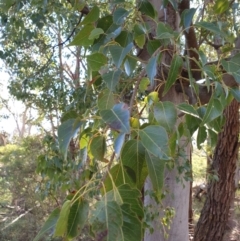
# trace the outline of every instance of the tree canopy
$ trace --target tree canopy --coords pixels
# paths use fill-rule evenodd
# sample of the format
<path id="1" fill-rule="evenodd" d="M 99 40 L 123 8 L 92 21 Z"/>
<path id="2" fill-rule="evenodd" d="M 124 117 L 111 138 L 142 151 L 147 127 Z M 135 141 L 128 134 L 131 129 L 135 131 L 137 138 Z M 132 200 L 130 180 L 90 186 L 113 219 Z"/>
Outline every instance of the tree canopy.
<path id="1" fill-rule="evenodd" d="M 9 86 L 10 93 L 30 106 L 36 108 L 48 119 L 52 129 L 51 134 L 46 137 L 46 151 L 38 157 L 37 172 L 44 177 L 46 190 L 67 192 L 66 198 L 61 208 L 57 206 L 33 241 L 40 240 L 43 234 L 54 228 L 53 237 L 61 236 L 68 240 L 78 237 L 83 229 L 97 240 L 142 240 L 146 229 L 152 230 L 152 221 L 156 216 L 143 202 L 145 179 L 149 176 L 154 190 L 147 194 L 160 204 L 168 191 L 164 184 L 164 171 L 177 168 L 180 181 L 191 179 L 191 163 L 184 150 L 191 141 L 193 134 L 197 131 L 197 144 L 199 148 L 208 139 L 213 148 L 216 144 L 218 135 L 225 121 L 223 111 L 234 98 L 240 100 L 238 85 L 240 81 L 240 58 L 238 42 L 239 25 L 237 19 L 240 3 L 221 0 L 197 3 L 188 1 L 164 0 L 157 5 L 154 1 L 115 0 L 111 1 L 49 1 L 45 0 L 23 1 L 1 1 L 1 45 L 0 56 L 12 77 Z M 173 89 L 183 100 L 178 103 L 170 99 L 162 101 Z M 166 209 L 161 221 L 162 226 L 166 225 L 165 220 L 172 217 L 172 212 Z M 169 23 L 170 10 L 179 18 L 173 19 L 174 26 Z M 160 8 L 163 14 L 159 16 Z M 205 80 L 201 83 L 196 81 Z"/>

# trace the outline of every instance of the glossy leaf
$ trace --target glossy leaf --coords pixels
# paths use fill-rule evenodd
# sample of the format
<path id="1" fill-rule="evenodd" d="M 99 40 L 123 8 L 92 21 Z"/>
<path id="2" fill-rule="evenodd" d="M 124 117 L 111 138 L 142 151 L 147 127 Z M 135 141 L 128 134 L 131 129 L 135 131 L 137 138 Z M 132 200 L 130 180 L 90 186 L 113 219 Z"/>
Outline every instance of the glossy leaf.
<path id="1" fill-rule="evenodd" d="M 107 192 L 113 189 L 114 185 L 116 187 L 118 187 L 124 184 L 128 184 L 132 187 L 134 187 L 133 177 L 128 174 L 128 170 L 129 171 L 126 167 L 123 167 L 123 165 L 118 164 L 111 168 L 111 169 L 109 173 L 104 181 L 104 188 L 102 191 L 102 192 L 104 195 L 103 190 L 107 190 L 105 191 Z"/>
<path id="2" fill-rule="evenodd" d="M 67 234 L 68 217 L 70 212 L 71 202 L 72 201 L 69 200 L 65 201 L 61 209 L 58 221 L 57 222 L 55 231 L 54 236 L 55 237 L 60 236 L 64 237 L 63 236 Z"/>
<path id="3" fill-rule="evenodd" d="M 111 241 L 115 241 L 122 240 L 122 233 L 121 229 L 123 224 L 123 219 L 121 209 L 117 202 L 113 201 L 106 202 L 104 201 L 98 201 L 95 206 L 95 210 L 92 212 L 90 222 L 92 223 L 92 227 L 94 232 L 97 233 L 101 232 L 106 233 L 106 239 L 104 240 Z"/>
<path id="4" fill-rule="evenodd" d="M 114 105 L 114 107 L 110 110 L 102 110 L 100 113 L 103 119 L 112 129 L 117 130 L 124 133 L 129 133 L 130 131 L 130 125 L 129 123 L 130 115 L 127 104 L 121 103 L 119 104 Z"/>
<path id="5" fill-rule="evenodd" d="M 77 133 L 80 128 L 81 124 L 82 123 L 74 119 L 69 119 L 61 124 L 58 129 L 58 137 L 59 145 L 60 149 L 64 156 L 65 159 L 67 155 L 67 150 L 70 142 L 71 140 Z"/>
<path id="6" fill-rule="evenodd" d="M 186 114 L 185 118 L 186 122 L 186 126 L 188 129 L 190 133 L 190 135 L 191 137 L 198 128 L 201 123 L 201 119 L 198 118 L 194 116 L 187 114 Z"/>
<path id="7" fill-rule="evenodd" d="M 164 175 L 165 161 L 160 159 L 147 151 L 146 152 L 146 161 L 150 178 L 154 189 L 158 194 L 158 196 L 161 192 L 163 187 L 164 179 Z"/>
<path id="8" fill-rule="evenodd" d="M 174 37 L 172 29 L 162 22 L 159 22 L 157 28 L 156 40 L 157 39 L 170 39 Z"/>
<path id="9" fill-rule="evenodd" d="M 230 91 L 234 97 L 239 103 L 240 101 L 240 90 L 238 89 L 231 89 Z"/>
<path id="10" fill-rule="evenodd" d="M 218 99 L 211 99 L 207 107 L 206 113 L 203 119 L 202 124 L 203 125 L 213 120 L 219 116 L 222 115 L 223 111 L 223 107 Z"/>
<path id="11" fill-rule="evenodd" d="M 36 237 L 35 237 L 33 241 L 37 241 L 41 239 L 45 234 L 49 232 L 53 229 L 55 228 L 57 221 L 59 217 L 60 212 L 60 208 L 56 208 L 50 215 L 39 232 Z"/>
<path id="12" fill-rule="evenodd" d="M 115 97 L 114 96 L 112 92 L 108 89 L 105 89 L 99 94 L 97 103 L 99 110 L 104 110 L 113 108 L 113 107 L 116 103 Z"/>
<path id="13" fill-rule="evenodd" d="M 119 156 L 125 140 L 125 133 L 120 133 L 114 142 L 114 149 L 117 157 Z"/>
<path id="14" fill-rule="evenodd" d="M 82 25 L 86 25 L 87 24 L 92 23 L 98 20 L 100 12 L 99 8 L 98 8 L 95 4 L 89 13 L 88 13 L 80 24 Z"/>
<path id="15" fill-rule="evenodd" d="M 119 82 L 122 71 L 118 69 L 118 70 L 111 71 L 102 75 L 102 77 L 104 81 L 107 85 L 108 89 L 112 91 L 115 91 L 116 87 Z"/>
<path id="16" fill-rule="evenodd" d="M 125 20 L 129 13 L 125 8 L 118 8 L 114 11 L 113 15 L 113 19 L 114 23 L 118 24 L 116 25 L 121 25 Z"/>
<path id="17" fill-rule="evenodd" d="M 159 56 L 159 55 L 155 56 L 152 56 L 149 61 L 146 67 L 146 72 L 151 84 L 152 87 L 154 84 L 154 77 L 156 76 L 157 70 L 157 64 Z"/>
<path id="18" fill-rule="evenodd" d="M 148 40 L 147 45 L 147 50 L 151 57 L 153 55 L 157 49 L 160 49 L 158 48 L 162 45 L 161 44 L 160 40 Z"/>
<path id="19" fill-rule="evenodd" d="M 124 48 L 120 46 L 114 45 L 109 47 L 109 50 L 112 56 L 114 63 L 118 69 L 120 67 L 124 59 L 128 53 L 129 53 L 133 46 L 133 43 L 131 43 L 129 44 Z"/>
<path id="20" fill-rule="evenodd" d="M 170 158 L 168 157 L 169 151 L 168 142 L 168 138 L 166 130 L 163 127 L 159 126 L 155 126 L 151 125 L 139 131 L 141 141 L 143 145 L 147 150 L 148 151 L 157 157 L 161 159 L 167 160 Z"/>
<path id="21" fill-rule="evenodd" d="M 132 42 L 133 42 L 133 34 L 125 30 L 123 30 L 115 39 L 116 42 L 118 43 L 123 47 L 125 47 Z"/>
<path id="22" fill-rule="evenodd" d="M 135 172 L 136 176 L 137 185 L 139 186 L 141 184 L 141 180 L 142 170 L 145 160 L 145 149 L 141 142 L 138 140 L 131 140 L 127 142 L 126 142 L 122 150 L 121 155 L 121 160 L 123 164 L 124 165 L 129 167 Z"/>
<path id="23" fill-rule="evenodd" d="M 177 112 L 174 104 L 170 102 L 166 101 L 167 102 L 160 102 L 155 104 L 154 107 L 154 116 L 158 123 L 165 128 L 168 132 L 172 132 L 176 123 L 177 119 Z"/>
<path id="24" fill-rule="evenodd" d="M 90 41 L 89 37 L 91 33 L 94 29 L 95 28 L 93 24 L 87 24 L 89 25 L 85 25 L 78 33 L 74 38 L 72 42 L 68 45 L 71 46 L 84 46 L 86 47 L 92 45 L 93 41 L 92 38 Z"/>
<path id="25" fill-rule="evenodd" d="M 178 109 L 184 113 L 194 116 L 199 118 L 199 114 L 198 113 L 194 108 L 194 107 L 188 104 L 184 103 L 180 104 L 177 106 Z"/>
<path id="26" fill-rule="evenodd" d="M 87 60 L 89 67 L 90 65 L 91 70 L 95 71 L 99 71 L 101 67 L 105 65 L 106 63 L 107 65 L 107 60 L 106 56 L 101 53 L 94 53 L 92 54 L 87 56 Z"/>
<path id="27" fill-rule="evenodd" d="M 204 143 L 205 139 L 206 141 L 207 135 L 206 128 L 205 126 L 201 126 L 200 128 L 199 126 L 197 137 L 197 145 L 198 149 L 201 149 L 201 144 Z"/>
<path id="28" fill-rule="evenodd" d="M 92 30 L 88 38 L 89 40 L 93 40 L 99 38 L 100 35 L 104 33 L 104 31 L 100 28 L 96 28 Z"/>
<path id="29" fill-rule="evenodd" d="M 84 226 L 87 221 L 89 209 L 89 203 L 85 200 L 80 199 L 80 200 L 75 201 L 73 205 L 71 206 L 70 211 L 68 218 L 67 231 L 67 237 L 71 239 L 72 239 L 78 236 L 84 227 Z"/>
<path id="30" fill-rule="evenodd" d="M 164 95 L 168 92 L 171 87 L 175 82 L 177 80 L 178 76 L 181 71 L 183 63 L 182 57 L 178 55 L 175 55 L 172 60 L 169 72 L 164 89 L 163 95 Z"/>
<path id="31" fill-rule="evenodd" d="M 124 63 L 124 66 L 126 74 L 129 76 L 132 74 L 136 67 L 137 62 L 136 59 L 132 58 L 133 57 L 126 56 Z"/>
<path id="32" fill-rule="evenodd" d="M 103 198 L 107 198 L 108 201 L 114 201 L 118 202 L 119 200 L 119 205 L 125 204 L 129 204 L 131 208 L 131 210 L 135 213 L 140 217 L 143 217 L 143 209 L 141 201 L 140 203 L 142 193 L 137 189 L 132 187 L 128 184 L 124 184 L 117 187 L 117 190 L 113 189 L 107 192 Z"/>
<path id="33" fill-rule="evenodd" d="M 197 9 L 196 8 L 192 8 L 190 9 L 185 9 L 182 14 L 181 17 L 181 21 L 184 28 L 187 33 L 189 32 L 189 27 L 191 26 L 193 17 Z"/>
<path id="34" fill-rule="evenodd" d="M 207 22 L 201 21 L 203 22 L 199 22 L 195 24 L 198 27 L 200 27 L 213 33 L 218 34 L 221 36 L 223 35 L 221 34 L 223 34 L 218 25 L 214 24 L 216 23 Z"/>
<path id="35" fill-rule="evenodd" d="M 230 74 L 232 74 L 237 82 L 240 83 L 240 54 L 238 54 L 236 55 L 228 61 L 224 60 L 221 61 L 221 63 L 224 69 Z"/>
<path id="36" fill-rule="evenodd" d="M 122 226 L 123 234 L 124 238 L 122 239 L 125 241 L 142 240 L 143 238 L 143 227 L 142 223 L 135 212 L 134 213 L 130 205 L 126 204 L 125 204 L 121 206 L 121 207 L 123 218 L 123 228 Z"/>
<path id="37" fill-rule="evenodd" d="M 106 140 L 104 136 L 97 136 L 93 138 L 90 143 L 90 150 L 93 156 L 98 160 L 102 161 L 104 158 L 104 157 L 106 150 Z"/>
<path id="38" fill-rule="evenodd" d="M 155 18 L 157 15 L 155 10 L 152 4 L 148 1 L 144 0 L 145 1 L 141 1 L 140 4 L 139 11 L 143 14 L 148 16 L 154 19 L 155 19 Z"/>

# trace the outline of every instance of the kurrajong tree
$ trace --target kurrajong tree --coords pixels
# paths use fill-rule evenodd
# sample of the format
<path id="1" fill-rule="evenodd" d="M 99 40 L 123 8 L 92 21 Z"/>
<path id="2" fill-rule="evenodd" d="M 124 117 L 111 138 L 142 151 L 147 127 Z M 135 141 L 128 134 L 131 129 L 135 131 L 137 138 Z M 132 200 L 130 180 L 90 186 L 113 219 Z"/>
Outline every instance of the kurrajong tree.
<path id="1" fill-rule="evenodd" d="M 55 61 L 59 67 L 57 72 L 53 72 L 48 60 L 41 70 L 41 75 L 60 74 L 60 82 L 54 78 L 40 79 L 35 86 L 24 79 L 22 73 L 15 73 L 19 80 L 12 83 L 11 87 L 24 85 L 24 99 L 31 95 L 31 91 L 36 87 L 44 93 L 41 83 L 45 85 L 50 94 L 60 96 L 55 107 L 61 107 L 61 124 L 58 128 L 57 139 L 52 138 L 49 143 L 49 153 L 39 158 L 38 172 L 46 178 L 50 187 L 70 190 L 63 205 L 54 210 L 34 241 L 39 240 L 43 234 L 54 227 L 53 237 L 63 236 L 66 241 L 84 235 L 92 236 L 96 240 L 166 240 L 188 240 L 188 216 L 189 182 L 191 177 L 190 150 L 191 137 L 197 131 L 197 143 L 198 147 L 209 137 L 213 146 L 217 143 L 212 166 L 219 176 L 220 181 L 209 184 L 209 197 L 203 210 L 212 210 L 212 204 L 217 210 L 217 218 L 212 218 L 216 213 L 203 213 L 196 230 L 195 240 L 221 240 L 229 209 L 229 204 L 234 191 L 232 187 L 237 150 L 238 122 L 238 105 L 235 99 L 240 100 L 240 93 L 238 89 L 240 57 L 235 40 L 238 34 L 238 26 L 235 20 L 235 16 L 238 10 L 238 3 L 219 0 L 213 3 L 207 1 L 191 6 L 189 0 L 127 1 L 122 0 L 77 2 L 78 1 L 45 1 L 43 6 L 40 0 L 29 3 L 22 1 L 14 1 L 3 3 L 6 10 L 2 15 L 5 26 L 5 30 L 16 25 L 22 15 L 27 13 L 26 20 L 30 30 L 35 29 L 36 35 L 41 33 L 40 29 L 45 29 L 45 36 L 40 37 L 41 41 L 56 42 L 61 57 L 62 46 L 68 49 L 67 55 Z M 62 67 L 61 61 L 66 58 L 70 61 L 77 59 L 78 84 L 73 86 Z M 8 35 L 9 41 L 5 41 L 6 51 L 2 50 L 1 57 L 13 66 L 12 57 L 16 39 L 20 41 L 16 30 L 14 38 Z M 58 29 L 64 30 L 67 42 L 60 41 L 60 37 L 48 29 L 59 19 Z M 36 12 L 45 18 L 41 25 L 32 19 Z M 76 24 L 67 36 L 69 29 L 65 27 L 78 17 Z M 21 51 L 29 57 L 26 46 L 21 46 Z M 203 226 L 211 222 L 211 229 L 206 230 Z M 34 42 L 40 38 L 27 35 Z M 74 98 L 68 98 L 74 88 Z M 29 61 L 37 58 L 37 51 Z M 18 28 L 22 30 L 27 26 L 22 24 Z M 205 79 L 203 84 L 197 83 L 201 79 Z M 57 20 L 49 22 L 50 18 Z M 39 50 L 44 53 L 44 47 Z"/>

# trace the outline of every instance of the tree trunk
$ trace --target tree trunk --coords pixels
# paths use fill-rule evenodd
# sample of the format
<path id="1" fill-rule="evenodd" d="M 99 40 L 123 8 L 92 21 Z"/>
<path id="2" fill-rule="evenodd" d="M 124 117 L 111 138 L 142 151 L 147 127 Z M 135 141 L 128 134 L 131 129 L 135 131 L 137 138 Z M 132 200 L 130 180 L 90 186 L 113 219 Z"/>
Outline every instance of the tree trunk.
<path id="1" fill-rule="evenodd" d="M 174 241 L 178 240 L 185 241 L 189 239 L 188 234 L 188 211 L 190 183 L 185 181 L 180 175 L 177 169 L 177 163 L 173 170 L 166 170 L 164 184 L 169 193 L 166 196 L 162 201 L 161 205 L 156 203 L 150 196 L 146 195 L 144 198 L 144 205 L 153 207 L 151 211 L 155 214 L 159 214 L 159 217 L 155 218 L 152 224 L 154 231 L 151 233 L 147 230 L 144 237 L 144 241 L 162 241 L 166 240 L 170 241 Z M 150 0 L 150 1 L 158 11 L 158 19 L 168 23 L 174 31 L 178 31 L 180 22 L 178 14 L 173 8 L 170 3 L 163 9 L 161 0 Z M 185 101 L 184 93 L 178 93 L 173 86 L 163 98 L 160 97 L 161 101 L 170 101 L 176 104 L 176 105 Z M 172 56 L 176 49 L 169 45 L 168 50 L 164 52 L 164 57 L 162 57 L 161 62 L 165 63 L 168 67 L 171 64 Z M 161 220 L 166 214 L 166 210 L 170 210 L 173 209 L 175 213 L 173 218 L 169 217 L 170 223 L 169 227 L 162 225 Z M 182 139 L 181 143 L 185 151 L 186 159 L 190 160 L 190 145 L 186 145 L 186 139 Z M 167 79 L 167 76 L 162 76 L 162 74 L 167 74 L 163 66 L 159 66 L 158 70 L 157 79 Z M 152 185 L 150 179 L 147 179 L 143 190 L 152 190 Z M 148 51 L 142 50 L 140 58 L 147 60 L 150 56 L 143 55 Z M 154 27 L 157 26 L 148 19 L 144 20 Z M 155 31 L 151 33 L 154 38 Z M 180 178 L 180 183 L 176 180 Z M 184 160 L 179 160 L 180 162 Z"/>
<path id="2" fill-rule="evenodd" d="M 169 192 L 163 200 L 161 205 L 157 205 L 155 201 L 149 196 L 145 196 L 144 202 L 145 206 L 152 205 L 152 213 L 159 213 L 159 218 L 154 219 L 153 225 L 154 233 L 146 232 L 144 240 L 147 241 L 165 241 L 163 240 L 172 241 L 185 241 L 189 239 L 188 213 L 189 209 L 189 204 L 190 182 L 185 181 L 177 169 L 177 163 L 173 170 L 166 170 L 164 183 L 165 187 Z M 182 93 L 176 93 L 174 86 L 170 90 L 162 100 L 163 101 L 171 99 L 175 104 L 179 103 L 184 102 L 184 97 Z M 175 214 L 172 220 L 169 228 L 163 226 L 160 221 L 164 215 L 164 211 L 168 208 L 173 208 L 175 213 Z M 190 145 L 186 145 L 187 139 L 182 138 L 181 142 L 181 146 L 186 148 L 184 148 L 186 159 L 190 160 Z M 143 189 L 148 190 L 152 190 L 152 186 L 151 182 L 148 178 Z M 178 177 L 182 181 L 176 181 Z M 184 160 L 179 160 L 180 162 Z"/>
<path id="3" fill-rule="evenodd" d="M 218 140 L 215 150 L 213 159 L 212 168 L 218 174 L 219 181 L 211 181 L 208 186 L 207 197 L 199 220 L 195 229 L 194 241 L 221 241 L 223 237 L 226 225 L 228 219 L 231 202 L 234 196 L 235 188 L 234 182 L 238 149 L 239 121 L 239 103 L 234 99 L 229 106 L 225 109 L 224 113 L 226 120 L 222 133 L 219 133 Z"/>

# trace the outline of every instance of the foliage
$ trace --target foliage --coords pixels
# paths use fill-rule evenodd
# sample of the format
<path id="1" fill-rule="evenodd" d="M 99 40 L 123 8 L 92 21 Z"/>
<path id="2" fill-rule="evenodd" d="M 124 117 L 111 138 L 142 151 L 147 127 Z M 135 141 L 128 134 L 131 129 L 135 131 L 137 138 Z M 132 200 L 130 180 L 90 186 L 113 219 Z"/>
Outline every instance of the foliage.
<path id="1" fill-rule="evenodd" d="M 69 193 L 60 209 L 55 209 L 34 241 L 39 240 L 46 230 L 54 224 L 54 237 L 62 236 L 66 240 L 77 238 L 85 227 L 89 228 L 89 236 L 103 240 L 142 240 L 144 229 L 150 227 L 141 199 L 145 179 L 148 174 L 153 184 L 156 202 L 161 202 L 164 191 L 164 169 L 176 167 L 187 175 L 189 171 L 189 160 L 182 154 L 185 146 L 189 143 L 194 132 L 198 130 L 197 143 L 198 148 L 210 136 L 212 143 L 216 143 L 217 134 L 224 122 L 222 112 L 235 96 L 239 100 L 239 92 L 228 87 L 222 82 L 222 68 L 239 82 L 239 72 L 240 54 L 235 55 L 232 59 L 221 59 L 213 67 L 205 61 L 208 57 L 196 49 L 201 59 L 197 63 L 206 82 L 205 87 L 213 90 L 209 103 L 205 105 L 197 105 L 186 102 L 176 105 L 171 102 L 160 102 L 161 84 L 165 84 L 162 95 L 167 94 L 181 78 L 183 69 L 191 74 L 190 57 L 178 55 L 183 49 L 172 51 L 172 60 L 166 68 L 167 76 L 162 76 L 161 83 L 157 82 L 159 77 L 158 68 L 164 60 L 169 51 L 169 45 L 180 46 L 183 32 L 177 32 L 165 23 L 159 21 L 155 7 L 148 1 L 140 1 L 136 8 L 134 1 L 95 2 L 91 0 L 86 7 L 84 2 L 66 1 L 34 1 L 30 3 L 18 1 L 11 5 L 5 0 L 2 4 L 1 18 L 4 25 L 3 42 L 5 49 L 1 51 L 1 57 L 12 69 L 14 78 L 10 86 L 11 93 L 21 99 L 29 102 L 46 112 L 53 124 L 52 114 L 58 121 L 61 114 L 61 123 L 58 127 L 58 138 L 48 136 L 44 142 L 46 152 L 41 154 L 38 159 L 37 171 L 46 183 L 39 187 L 44 191 L 43 197 L 61 190 Z M 218 35 L 222 41 L 234 46 L 233 39 L 226 32 L 227 22 L 204 19 L 195 24 L 200 36 L 211 39 Z M 181 27 L 189 28 L 196 9 L 182 13 Z M 62 63 L 64 58 L 70 61 L 77 57 L 78 76 L 73 78 L 67 76 L 74 67 Z M 194 93 L 199 100 L 200 88 L 189 74 L 188 79 Z M 144 19 L 145 16 L 156 24 L 156 37 L 150 39 L 151 27 Z M 215 13 L 222 14 L 228 9 L 228 5 L 221 7 L 218 0 L 214 8 Z M 138 54 L 140 48 L 148 51 L 149 58 L 142 60 Z M 71 41 L 65 48 L 66 52 L 62 55 L 63 37 Z M 230 49 L 222 55 L 230 56 Z M 71 32 L 74 28 L 76 32 L 73 39 Z M 165 4 L 171 4 L 175 1 L 165 1 Z M 57 47 L 58 55 L 52 53 Z M 182 167 L 177 165 L 183 159 Z M 180 112 L 186 114 L 182 119 Z M 8 16 L 3 10 L 8 11 Z"/>
<path id="2" fill-rule="evenodd" d="M 1 214 L 0 218 L 1 222 L 0 228 L 1 230 L 0 239 L 4 241 L 7 240 L 33 240 L 33 239 L 44 219 L 44 217 L 53 208 L 49 201 L 49 199 L 42 202 L 39 193 L 36 193 L 36 184 L 42 179 L 35 173 L 37 156 L 42 148 L 41 141 L 35 137 L 28 138 L 23 139 L 21 145 L 9 144 L 0 148 L 0 171 L 1 175 L 0 182 L 0 188 L 1 192 L 0 205 Z"/>

